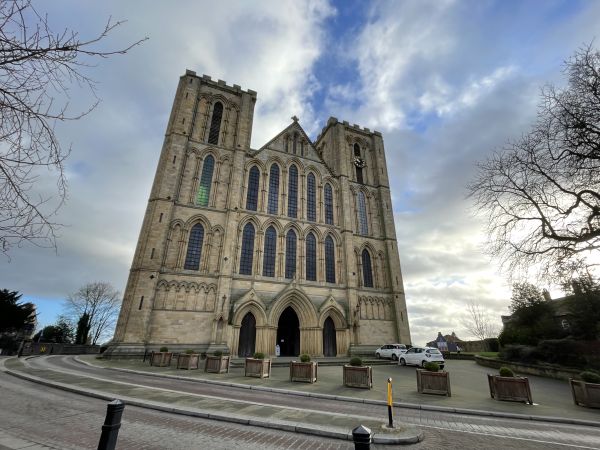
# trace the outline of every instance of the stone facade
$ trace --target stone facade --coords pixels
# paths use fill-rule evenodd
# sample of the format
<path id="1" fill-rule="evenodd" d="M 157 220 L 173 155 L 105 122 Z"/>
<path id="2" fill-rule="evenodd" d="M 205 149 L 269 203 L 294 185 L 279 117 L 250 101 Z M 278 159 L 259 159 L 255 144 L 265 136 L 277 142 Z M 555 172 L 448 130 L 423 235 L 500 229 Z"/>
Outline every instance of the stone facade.
<path id="1" fill-rule="evenodd" d="M 278 343 L 281 354 L 346 355 L 353 349 L 393 342 L 411 343 L 394 223 L 382 134 L 331 117 L 314 143 L 309 139 L 294 116 L 290 125 L 257 151 L 250 146 L 256 92 L 188 72 L 180 79 L 150 197 L 136 249 L 113 342 L 106 355 L 116 356 L 141 353 L 165 345 L 171 350 L 191 348 L 202 351 L 225 349 L 237 356 L 259 351 L 273 355 Z"/>

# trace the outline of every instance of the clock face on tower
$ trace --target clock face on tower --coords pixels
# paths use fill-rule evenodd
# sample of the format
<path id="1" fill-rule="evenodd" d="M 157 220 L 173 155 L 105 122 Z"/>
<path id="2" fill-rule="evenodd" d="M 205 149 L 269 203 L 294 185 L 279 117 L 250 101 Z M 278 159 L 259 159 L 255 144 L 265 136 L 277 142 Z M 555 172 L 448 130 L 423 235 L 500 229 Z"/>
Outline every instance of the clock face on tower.
<path id="1" fill-rule="evenodd" d="M 363 168 L 366 166 L 366 162 L 361 158 L 362 157 L 356 156 L 353 160 L 354 165 L 359 168 Z"/>

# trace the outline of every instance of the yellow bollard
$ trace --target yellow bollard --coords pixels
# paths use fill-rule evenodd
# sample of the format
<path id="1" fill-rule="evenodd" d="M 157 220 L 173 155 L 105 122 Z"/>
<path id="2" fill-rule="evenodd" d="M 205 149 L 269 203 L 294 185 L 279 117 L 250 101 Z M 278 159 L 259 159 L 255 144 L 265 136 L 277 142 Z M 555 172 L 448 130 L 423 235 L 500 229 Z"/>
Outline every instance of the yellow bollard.
<path id="1" fill-rule="evenodd" d="M 389 422 L 388 426 L 389 428 L 393 428 L 394 427 L 393 420 L 393 413 L 392 409 L 393 405 L 392 392 L 392 377 L 388 378 L 387 389 L 387 394 L 388 416 Z"/>

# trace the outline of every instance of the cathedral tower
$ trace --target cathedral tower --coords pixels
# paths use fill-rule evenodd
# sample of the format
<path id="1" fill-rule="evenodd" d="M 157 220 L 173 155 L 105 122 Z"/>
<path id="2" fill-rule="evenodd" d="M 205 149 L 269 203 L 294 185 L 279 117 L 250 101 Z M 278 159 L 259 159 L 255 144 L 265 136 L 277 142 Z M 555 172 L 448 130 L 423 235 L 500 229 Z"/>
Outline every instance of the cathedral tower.
<path id="1" fill-rule="evenodd" d="M 256 92 L 187 71 L 180 79 L 140 235 L 136 249 L 113 342 L 106 356 L 131 356 L 165 345 L 174 350 L 191 348 L 201 351 L 226 350 L 241 357 L 259 351 L 273 355 L 278 344 L 282 355 L 296 356 L 302 353 L 331 356 L 365 352 L 386 342 L 411 343 L 396 238 L 382 134 L 331 118 L 314 144 L 294 117 L 290 125 L 257 151 L 250 146 Z"/>

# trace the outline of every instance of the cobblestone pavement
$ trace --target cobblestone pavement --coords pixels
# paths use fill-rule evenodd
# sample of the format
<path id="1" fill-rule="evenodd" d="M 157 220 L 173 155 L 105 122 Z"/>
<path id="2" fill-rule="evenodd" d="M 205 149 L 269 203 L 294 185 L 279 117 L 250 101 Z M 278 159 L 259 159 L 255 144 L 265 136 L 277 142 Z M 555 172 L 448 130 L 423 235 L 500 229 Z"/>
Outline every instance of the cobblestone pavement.
<path id="1" fill-rule="evenodd" d="M 96 368 L 85 366 L 70 357 L 52 357 L 30 359 L 28 364 L 42 368 L 52 368 L 103 377 L 116 381 L 130 382 L 142 385 L 174 389 L 183 392 L 227 398 L 234 398 L 250 402 L 306 409 L 380 418 L 385 423 L 388 411 L 383 406 L 308 397 L 294 396 L 273 392 L 234 388 L 233 387 L 179 380 L 175 384 L 173 380 Z M 600 448 L 600 428 L 554 423 L 446 413 L 413 409 L 395 408 L 395 419 L 402 423 L 420 426 L 424 430 L 440 430 L 441 435 L 453 431 L 476 435 L 507 437 L 524 441 L 528 440 L 594 448 Z"/>
<path id="2" fill-rule="evenodd" d="M 50 388 L 44 387 L 0 373 L 1 396 L 0 401 L 0 443 L 3 436 L 20 437 L 28 442 L 27 447 L 4 447 L 0 444 L 0 449 L 9 448 L 46 449 L 96 449 L 106 408 L 106 402 Z M 125 411 L 118 441 L 118 448 L 127 450 L 146 449 L 231 449 L 242 448 L 246 450 L 289 449 L 352 449 L 353 445 L 348 442 L 201 419 L 149 410 L 128 406 Z M 566 446 L 534 441 L 500 437 L 476 431 L 476 427 L 469 433 L 450 431 L 446 429 L 425 427 L 425 441 L 409 447 L 373 445 L 373 450 L 406 448 L 425 449 L 487 449 L 520 450 L 539 449 L 552 450 L 566 448 Z"/>

